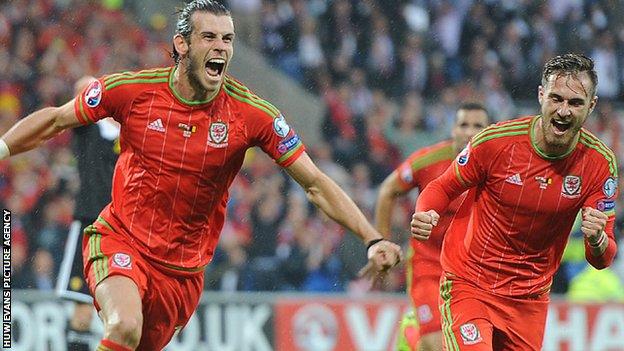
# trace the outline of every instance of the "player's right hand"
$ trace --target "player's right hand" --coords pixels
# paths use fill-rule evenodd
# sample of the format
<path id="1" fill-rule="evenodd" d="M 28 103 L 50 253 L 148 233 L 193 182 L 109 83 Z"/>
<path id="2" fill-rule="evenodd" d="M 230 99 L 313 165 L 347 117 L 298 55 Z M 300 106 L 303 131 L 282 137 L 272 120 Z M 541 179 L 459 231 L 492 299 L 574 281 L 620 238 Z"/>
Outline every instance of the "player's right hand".
<path id="1" fill-rule="evenodd" d="M 425 212 L 416 212 L 412 215 L 411 226 L 411 233 L 413 238 L 423 241 L 428 239 L 430 237 L 432 229 L 437 225 L 440 217 L 438 213 L 434 210 L 430 210 Z"/>

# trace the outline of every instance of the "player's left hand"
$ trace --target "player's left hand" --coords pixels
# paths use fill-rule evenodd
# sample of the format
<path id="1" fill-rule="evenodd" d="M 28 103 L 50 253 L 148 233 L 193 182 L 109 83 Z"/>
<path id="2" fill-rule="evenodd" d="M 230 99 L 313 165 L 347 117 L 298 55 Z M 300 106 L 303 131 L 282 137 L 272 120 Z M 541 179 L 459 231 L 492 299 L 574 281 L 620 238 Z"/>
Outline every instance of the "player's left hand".
<path id="1" fill-rule="evenodd" d="M 403 258 L 400 246 L 388 240 L 383 240 L 376 243 L 369 248 L 367 254 L 369 260 L 366 266 L 362 268 L 358 274 L 358 276 L 373 279 L 379 276 L 384 276 L 387 271 L 401 262 Z"/>
<path id="2" fill-rule="evenodd" d="M 582 217 L 581 230 L 585 237 L 588 242 L 593 243 L 598 241 L 604 230 L 607 224 L 608 216 L 602 212 L 596 209 L 590 207 L 586 207 L 582 209 Z"/>

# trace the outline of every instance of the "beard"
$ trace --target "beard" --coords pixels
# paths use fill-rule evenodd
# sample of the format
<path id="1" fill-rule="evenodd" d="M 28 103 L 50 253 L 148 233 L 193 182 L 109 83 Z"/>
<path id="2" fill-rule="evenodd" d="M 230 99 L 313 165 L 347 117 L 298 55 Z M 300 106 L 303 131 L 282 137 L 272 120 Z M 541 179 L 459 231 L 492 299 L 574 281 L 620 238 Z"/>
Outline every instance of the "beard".
<path id="1" fill-rule="evenodd" d="M 547 145 L 553 148 L 558 151 L 567 151 L 567 148 L 570 147 L 576 136 L 582 128 L 582 124 L 577 121 L 573 123 L 564 135 L 557 135 L 552 131 L 552 127 L 551 118 L 547 121 L 543 118 L 541 125 L 543 134 Z"/>
<path id="2" fill-rule="evenodd" d="M 189 50 L 189 58 L 188 56 L 189 63 L 187 66 L 185 73 L 187 77 L 190 84 L 194 91 L 194 100 L 203 100 L 207 96 L 208 92 L 206 88 L 202 83 L 199 74 L 200 70 L 203 65 L 200 61 L 193 58 Z"/>

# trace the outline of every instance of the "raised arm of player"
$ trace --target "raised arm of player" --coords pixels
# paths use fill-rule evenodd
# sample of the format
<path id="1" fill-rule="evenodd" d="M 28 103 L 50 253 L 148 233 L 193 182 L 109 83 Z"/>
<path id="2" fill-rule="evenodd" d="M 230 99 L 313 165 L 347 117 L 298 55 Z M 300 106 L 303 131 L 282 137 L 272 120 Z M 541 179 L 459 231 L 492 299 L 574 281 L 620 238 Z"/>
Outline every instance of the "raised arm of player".
<path id="1" fill-rule="evenodd" d="M 3 156 L 15 155 L 35 148 L 67 129 L 82 125 L 81 124 L 75 114 L 74 109 L 74 99 L 60 107 L 47 107 L 37 111 L 20 120 L 7 132 L 0 138 L 6 145 L 10 154 Z"/>
<path id="2" fill-rule="evenodd" d="M 615 256 L 617 250 L 617 246 L 613 231 L 614 223 L 614 216 L 608 216 L 601 211 L 590 207 L 587 207 L 582 210 L 583 219 L 581 229 L 585 236 L 585 253 L 586 259 L 591 265 L 597 269 L 602 269 L 610 266 Z"/>
<path id="3" fill-rule="evenodd" d="M 309 200 L 331 218 L 357 235 L 367 244 L 374 240 L 384 237 L 373 227 L 355 204 L 349 197 L 337 184 L 321 171 L 317 167 L 305 152 L 295 162 L 286 168 L 288 174 L 303 187 Z M 399 263 L 401 259 L 401 250 L 399 246 L 387 240 L 383 240 L 371 246 L 368 253 L 369 259 L 375 266 L 377 271 L 384 271 Z"/>
<path id="4" fill-rule="evenodd" d="M 77 127 L 82 125 L 76 116 L 74 106 L 75 102 L 73 98 L 72 100 L 60 107 L 47 107 L 37 111 L 20 120 L 6 133 L 1 137 L 0 144 L 5 143 L 0 148 L 7 147 L 4 154 L 0 149 L 0 159 L 13 155 L 28 151 L 40 146 L 46 141 L 52 138 L 67 129 Z M 74 88 L 76 94 L 85 87 L 90 82 L 96 79 L 90 76 L 85 76 L 78 80 Z"/>
<path id="5" fill-rule="evenodd" d="M 427 240 L 429 237 L 433 228 L 437 223 L 440 214 L 445 212 L 446 209 L 453 200 L 471 187 L 459 180 L 456 170 L 457 165 L 454 161 L 445 172 L 439 177 L 427 185 L 418 198 L 415 208 L 415 212 L 412 217 L 411 226 L 411 232 L 413 237 L 419 240 Z"/>
<path id="6" fill-rule="evenodd" d="M 377 200 L 377 204 L 375 214 L 375 221 L 377 230 L 387 238 L 390 236 L 392 215 L 396 199 L 407 192 L 400 182 L 398 173 L 395 169 L 381 184 Z"/>

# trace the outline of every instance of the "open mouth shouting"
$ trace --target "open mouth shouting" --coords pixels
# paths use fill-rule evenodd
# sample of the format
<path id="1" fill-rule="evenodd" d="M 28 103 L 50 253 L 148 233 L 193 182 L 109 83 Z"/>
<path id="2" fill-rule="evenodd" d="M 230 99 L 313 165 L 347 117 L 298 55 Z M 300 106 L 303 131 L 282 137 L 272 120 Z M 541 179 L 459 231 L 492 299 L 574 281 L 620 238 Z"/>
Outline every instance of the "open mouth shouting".
<path id="1" fill-rule="evenodd" d="M 213 58 L 209 60 L 208 60 L 205 65 L 205 69 L 208 76 L 213 79 L 220 79 L 224 71 L 226 63 L 225 59 L 221 58 Z"/>
<path id="2" fill-rule="evenodd" d="M 551 118 L 552 129 L 555 135 L 564 135 L 572 126 L 572 122 L 570 121 L 557 120 L 553 118 L 552 120 Z"/>

